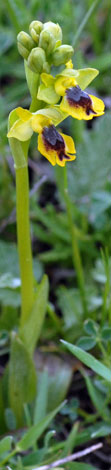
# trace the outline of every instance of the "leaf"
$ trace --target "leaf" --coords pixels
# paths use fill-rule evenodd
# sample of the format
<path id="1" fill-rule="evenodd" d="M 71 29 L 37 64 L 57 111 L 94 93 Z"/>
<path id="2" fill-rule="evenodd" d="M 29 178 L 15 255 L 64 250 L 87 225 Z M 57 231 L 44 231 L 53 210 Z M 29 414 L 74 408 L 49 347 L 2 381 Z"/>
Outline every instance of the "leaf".
<path id="1" fill-rule="evenodd" d="M 105 264 L 102 259 L 98 258 L 100 259 L 96 259 L 95 267 L 92 272 L 92 273 L 94 280 L 95 280 L 99 283 L 103 284 L 104 285 L 107 281 L 107 273 L 105 268 Z M 109 257 L 108 260 L 109 276 L 110 280 L 111 278 L 111 257 Z"/>
<path id="2" fill-rule="evenodd" d="M 21 425 L 23 422 L 23 404 L 32 401 L 35 395 L 36 391 L 36 376 L 34 364 L 29 354 L 29 352 L 18 336 L 13 335 L 12 339 L 11 350 L 9 366 L 9 397 L 10 405 L 16 417 L 18 425 Z"/>
<path id="3" fill-rule="evenodd" d="M 47 369 L 43 369 L 45 370 L 40 374 L 40 379 L 38 376 L 38 391 L 35 403 L 34 412 L 34 424 L 36 424 L 42 419 L 46 416 L 47 405 L 48 397 L 48 373 Z"/>
<path id="4" fill-rule="evenodd" d="M 84 323 L 84 329 L 87 334 L 90 335 L 96 336 L 99 328 L 99 326 L 96 322 L 91 319 L 87 319 Z"/>
<path id="5" fill-rule="evenodd" d="M 0 240 L 0 275 L 7 274 L 5 273 L 9 273 L 14 277 L 20 277 L 19 274 L 19 266 L 18 257 L 17 248 L 15 243 L 10 243 Z"/>
<path id="6" fill-rule="evenodd" d="M 63 340 L 61 340 L 61 341 L 71 353 L 77 357 L 80 361 L 84 363 L 87 367 L 91 368 L 94 372 L 98 374 L 106 380 L 106 381 L 111 382 L 111 373 L 110 369 L 103 364 L 88 353 L 84 351 L 76 346 L 72 345 L 72 344 L 67 342 Z"/>
<path id="7" fill-rule="evenodd" d="M 106 416 L 108 418 L 110 417 L 109 414 L 108 408 L 106 406 L 106 396 L 104 397 L 102 393 L 95 387 L 91 379 L 87 374 L 83 372 L 83 375 L 85 379 L 86 384 L 89 394 L 90 397 L 94 406 L 99 413 L 101 417 L 103 417 L 104 420 L 106 420 Z"/>
<path id="8" fill-rule="evenodd" d="M 61 286 L 57 289 L 58 303 L 59 307 L 62 311 L 64 318 L 65 329 L 70 328 L 74 325 L 75 331 L 75 336 L 76 334 L 76 326 L 80 325 L 80 323 L 82 319 L 83 312 L 82 311 L 80 295 L 78 290 L 73 288 L 67 289 L 66 287 L 62 286 Z"/>
<path id="9" fill-rule="evenodd" d="M 104 326 L 102 330 L 101 339 L 106 342 L 111 341 L 111 327 L 106 327 Z"/>
<path id="10" fill-rule="evenodd" d="M 89 350 L 93 348 L 96 344 L 96 338 L 94 337 L 90 337 L 90 338 L 86 336 L 87 337 L 83 336 L 85 337 L 81 337 L 77 342 L 77 346 L 81 348 L 81 349 L 83 348 L 85 350 Z"/>
<path id="11" fill-rule="evenodd" d="M 8 436 L 4 437 L 4 438 L 0 440 L 0 456 L 6 452 L 10 451 L 12 443 L 13 438 L 11 437 L 13 436 Z"/>
<path id="12" fill-rule="evenodd" d="M 12 290 L 13 289 L 8 289 L 4 288 L 6 289 L 0 289 L 0 302 L 5 306 L 10 306 L 15 307 L 15 308 L 20 306 L 21 304 L 21 298 L 20 294 L 16 289 Z"/>
<path id="13" fill-rule="evenodd" d="M 73 426 L 69 434 L 67 439 L 66 439 L 63 451 L 61 454 L 61 458 L 63 458 L 71 454 L 72 451 L 74 451 L 75 444 L 76 438 L 78 432 L 79 424 L 77 421 Z"/>
<path id="14" fill-rule="evenodd" d="M 20 278 L 14 277 L 13 277 L 11 273 L 6 273 L 0 276 L 0 288 L 8 288 L 17 289 L 15 288 L 20 287 L 21 283 Z"/>
<path id="15" fill-rule="evenodd" d="M 10 408 L 6 408 L 5 411 L 5 420 L 7 427 L 10 431 L 14 431 L 16 428 L 16 420 L 13 410 Z"/>
<path id="16" fill-rule="evenodd" d="M 17 450 L 18 452 L 21 451 L 26 450 L 34 445 L 35 443 L 40 437 L 49 425 L 56 415 L 61 409 L 64 406 L 65 402 L 64 402 L 61 404 L 55 409 L 50 413 L 42 420 L 38 423 L 32 426 L 24 435 L 22 439 L 18 442 L 17 446 Z"/>
<path id="17" fill-rule="evenodd" d="M 20 336 L 23 340 L 28 350 L 31 354 L 32 355 L 40 335 L 46 312 L 47 303 L 48 299 L 48 293 L 49 287 L 48 282 L 48 278 L 45 274 L 42 281 L 40 284 L 37 289 L 37 292 L 34 304 L 32 311 L 27 321 L 24 325 L 20 330 Z"/>
<path id="18" fill-rule="evenodd" d="M 92 466 L 92 465 L 84 463 L 76 462 L 70 462 L 72 463 L 67 463 L 69 464 L 64 467 L 68 470 L 97 470 L 97 468 Z"/>
<path id="19" fill-rule="evenodd" d="M 47 412 L 50 412 L 62 402 L 66 396 L 68 389 L 69 388 L 73 372 L 72 367 L 72 366 L 68 360 L 64 360 L 64 358 L 60 358 L 56 355 L 52 354 L 48 354 L 40 352 L 36 352 L 36 364 L 37 368 L 38 386 L 39 387 L 41 383 L 42 377 L 44 373 L 44 371 L 47 371 L 48 386 L 46 390 L 47 398 Z M 41 399 L 42 401 L 43 393 L 46 391 L 42 392 L 41 393 Z M 46 401 L 46 397 L 44 397 L 45 402 Z M 44 409 L 44 404 L 43 407 Z"/>

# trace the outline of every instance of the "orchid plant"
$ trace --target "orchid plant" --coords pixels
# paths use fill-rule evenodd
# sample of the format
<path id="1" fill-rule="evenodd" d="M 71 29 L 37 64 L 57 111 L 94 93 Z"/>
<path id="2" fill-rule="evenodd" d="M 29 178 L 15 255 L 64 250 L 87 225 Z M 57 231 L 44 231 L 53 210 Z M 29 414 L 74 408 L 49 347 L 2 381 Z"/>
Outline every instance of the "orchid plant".
<path id="1" fill-rule="evenodd" d="M 72 219 L 70 203 L 67 185 L 67 168 L 66 163 L 76 159 L 76 150 L 73 138 L 57 130 L 57 126 L 60 124 L 69 116 L 79 120 L 89 120 L 104 114 L 104 104 L 102 100 L 92 95 L 89 95 L 85 89 L 98 74 L 98 70 L 90 68 L 74 70 L 71 58 L 74 50 L 71 46 L 62 44 L 62 31 L 59 25 L 51 22 L 43 23 L 39 21 L 32 21 L 29 27 L 29 34 L 22 31 L 18 34 L 17 40 L 19 53 L 24 57 L 25 74 L 31 98 L 30 110 L 19 107 L 13 110 L 9 115 L 8 134 L 9 141 L 14 161 L 16 179 L 17 232 L 19 259 L 20 264 L 21 284 L 21 306 L 20 329 L 19 337 L 31 352 L 31 356 L 40 330 L 40 320 L 36 321 L 33 319 L 40 315 L 41 306 L 46 300 L 47 296 L 41 289 L 41 296 L 37 306 L 36 297 L 38 292 L 34 277 L 33 268 L 31 243 L 29 217 L 29 192 L 28 169 L 28 151 L 30 142 L 33 132 L 38 133 L 38 150 L 53 166 L 58 165 L 63 168 L 64 193 L 68 217 L 71 236 L 73 261 L 76 268 L 78 281 L 84 309 L 85 311 L 87 307 L 84 291 L 84 279 L 80 255 L 76 237 L 76 231 Z M 58 74 L 52 75 L 53 67 L 53 65 Z M 12 350 L 12 355 L 14 358 L 15 351 L 13 345 Z M 24 354 L 22 349 L 19 354 Z"/>
<path id="2" fill-rule="evenodd" d="M 104 114 L 104 105 L 103 101 L 96 97 L 83 91 L 98 74 L 98 70 L 89 68 L 74 70 L 71 58 L 74 49 L 71 46 L 62 44 L 62 31 L 59 25 L 49 22 L 43 24 L 39 21 L 33 21 L 29 27 L 30 35 L 24 32 L 20 32 L 17 37 L 18 47 L 20 53 L 24 59 L 26 77 L 32 101 L 31 100 L 30 111 L 19 107 L 12 111 L 9 117 L 9 125 L 8 136 L 14 160 L 16 174 L 17 196 L 17 213 L 18 241 L 22 286 L 22 319 L 26 319 L 29 314 L 34 302 L 34 280 L 32 266 L 32 259 L 29 226 L 28 187 L 28 175 L 27 171 L 28 159 L 28 149 L 31 137 L 34 131 L 38 134 L 38 150 L 53 166 L 57 164 L 63 168 L 67 162 L 75 160 L 76 156 L 75 144 L 71 137 L 62 133 L 57 130 L 56 126 L 62 122 L 68 116 L 81 120 L 81 119 L 90 120 L 94 117 Z M 58 72 L 54 77 L 50 72 L 53 65 L 57 68 L 63 65 L 63 70 Z"/>

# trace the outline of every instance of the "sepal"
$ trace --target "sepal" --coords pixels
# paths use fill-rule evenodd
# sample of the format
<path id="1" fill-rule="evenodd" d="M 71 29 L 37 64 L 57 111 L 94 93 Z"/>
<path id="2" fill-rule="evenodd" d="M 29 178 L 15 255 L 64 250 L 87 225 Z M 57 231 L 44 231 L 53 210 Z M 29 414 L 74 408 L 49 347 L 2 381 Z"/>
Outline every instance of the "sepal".
<path id="1" fill-rule="evenodd" d="M 52 63 L 56 66 L 58 66 L 64 64 L 70 59 L 73 54 L 74 51 L 73 50 L 72 46 L 66 45 L 62 45 L 58 47 L 57 48 L 52 55 Z"/>
<path id="2" fill-rule="evenodd" d="M 18 50 L 20 54 L 23 58 L 27 60 L 27 59 L 32 48 L 33 48 L 35 44 L 33 40 L 30 36 L 30 35 L 26 33 L 23 31 L 21 31 L 17 36 L 17 40 Z"/>
<path id="3" fill-rule="evenodd" d="M 46 55 L 50 55 L 54 49 L 56 42 L 55 38 L 54 37 L 49 31 L 45 30 L 43 30 L 40 35 L 39 40 L 39 46 L 45 50 L 46 54 Z"/>
<path id="4" fill-rule="evenodd" d="M 50 21 L 45 23 L 44 22 L 44 27 L 42 28 L 46 31 L 47 31 L 52 34 L 56 42 L 59 42 L 60 45 L 62 42 L 62 31 L 60 26 L 58 25 L 60 24 L 56 24 Z"/>
<path id="5" fill-rule="evenodd" d="M 39 36 L 43 28 L 43 23 L 39 21 L 35 20 L 36 21 L 32 21 L 29 27 L 29 31 L 32 38 L 35 42 L 37 45 L 39 41 Z"/>
<path id="6" fill-rule="evenodd" d="M 45 53 L 43 49 L 39 47 L 35 47 L 37 48 L 33 48 L 30 53 L 28 59 L 28 65 L 31 70 L 36 73 L 42 73 L 43 69 L 44 63 L 46 63 L 46 57 Z"/>

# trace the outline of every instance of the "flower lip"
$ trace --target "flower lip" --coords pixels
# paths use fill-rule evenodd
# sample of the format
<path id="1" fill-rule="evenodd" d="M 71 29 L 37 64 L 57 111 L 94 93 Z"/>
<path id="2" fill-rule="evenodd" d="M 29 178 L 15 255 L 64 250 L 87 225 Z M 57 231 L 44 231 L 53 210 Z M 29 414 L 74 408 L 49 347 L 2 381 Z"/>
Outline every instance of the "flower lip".
<path id="1" fill-rule="evenodd" d="M 89 95 L 85 92 L 77 85 L 78 86 L 71 87 L 67 89 L 66 90 L 66 94 L 67 100 L 70 106 L 73 107 L 81 107 L 84 109 L 85 109 L 87 115 L 89 115 L 92 111 L 95 115 L 96 113 L 93 109 L 92 104 L 93 106 L 92 101 Z"/>
<path id="2" fill-rule="evenodd" d="M 54 150 L 56 151 L 61 162 L 64 158 L 70 159 L 70 158 L 66 153 L 65 148 L 65 144 L 64 140 L 62 136 L 56 129 L 54 125 L 50 125 L 49 127 L 45 126 L 42 132 L 42 135 L 44 143 L 45 146 L 47 151 Z"/>

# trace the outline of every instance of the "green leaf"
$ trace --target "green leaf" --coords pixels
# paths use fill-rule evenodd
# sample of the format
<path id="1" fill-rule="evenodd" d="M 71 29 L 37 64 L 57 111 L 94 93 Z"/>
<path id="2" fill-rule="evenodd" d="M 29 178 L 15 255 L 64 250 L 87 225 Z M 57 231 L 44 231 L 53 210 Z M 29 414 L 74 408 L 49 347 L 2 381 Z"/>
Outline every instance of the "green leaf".
<path id="1" fill-rule="evenodd" d="M 0 276 L 0 288 L 8 288 L 17 289 L 15 288 L 20 287 L 21 283 L 20 278 L 13 277 L 11 273 L 6 273 Z"/>
<path id="2" fill-rule="evenodd" d="M 80 297 L 79 290 L 72 288 L 68 289 L 64 286 L 60 286 L 57 290 L 58 302 L 59 308 L 62 310 L 64 318 L 65 329 L 74 327 L 75 331 L 75 338 L 76 336 L 76 328 L 79 324 L 80 325 L 82 319 L 83 313 L 81 305 L 81 301 Z"/>
<path id="3" fill-rule="evenodd" d="M 71 454 L 72 451 L 74 450 L 76 438 L 78 431 L 79 423 L 77 422 L 76 424 L 75 422 L 69 434 L 67 439 L 66 439 L 63 451 L 61 454 L 61 458 L 63 458 Z"/>
<path id="4" fill-rule="evenodd" d="M 40 437 L 47 428 L 56 415 L 61 409 L 64 406 L 65 402 L 64 402 L 61 404 L 54 410 L 45 417 L 45 418 L 35 425 L 34 425 L 30 428 L 23 437 L 18 443 L 17 446 L 17 450 L 18 452 L 24 450 L 26 450 L 34 445 L 35 443 Z"/>
<path id="5" fill-rule="evenodd" d="M 15 308 L 20 306 L 21 304 L 21 297 L 19 292 L 15 289 L 14 290 L 10 289 L 2 288 L 4 289 L 0 289 L 0 299 L 1 303 L 5 306 L 10 306 L 15 307 Z M 15 319 L 16 321 L 16 318 Z"/>
<path id="6" fill-rule="evenodd" d="M 96 336 L 99 328 L 99 326 L 96 322 L 91 319 L 87 319 L 84 323 L 84 329 L 87 334 L 92 336 Z"/>
<path id="7" fill-rule="evenodd" d="M 76 462 L 70 462 L 72 463 L 67 463 L 69 464 L 64 467 L 68 470 L 97 470 L 97 468 L 92 466 L 92 465 L 84 463 Z"/>
<path id="8" fill-rule="evenodd" d="M 16 428 L 16 420 L 15 415 L 12 409 L 10 408 L 6 408 L 5 411 L 5 420 L 7 427 L 10 431 L 14 431 Z"/>
<path id="9" fill-rule="evenodd" d="M 44 418 L 46 414 L 48 397 L 48 373 L 47 369 L 44 369 L 42 373 L 40 375 L 40 380 L 38 376 L 38 391 L 35 403 L 34 412 L 34 424 L 37 424 L 40 420 Z"/>
<path id="10" fill-rule="evenodd" d="M 105 341 L 105 342 L 110 341 L 111 341 L 111 327 L 104 327 L 102 330 L 101 339 Z"/>
<path id="11" fill-rule="evenodd" d="M 106 367 L 106 366 L 96 359 L 93 356 L 79 348 L 63 340 L 61 340 L 61 341 L 71 353 L 77 357 L 80 361 L 84 363 L 87 367 L 91 368 L 94 372 L 98 374 L 106 380 L 106 381 L 111 382 L 111 373 L 110 369 Z"/>
<path id="12" fill-rule="evenodd" d="M 5 438 L 1 439 L 0 444 L 0 456 L 6 452 L 10 451 L 12 443 L 13 438 L 11 437 L 13 436 L 6 436 L 8 437 L 3 437 Z"/>
<path id="13" fill-rule="evenodd" d="M 54 354 L 47 354 L 38 352 L 36 355 L 37 377 L 38 375 L 38 387 L 41 382 L 41 378 L 44 373 L 44 369 L 48 370 L 47 371 L 48 377 L 48 389 L 46 390 L 47 396 L 47 412 L 53 411 L 64 399 L 66 396 L 68 389 L 69 388 L 73 372 L 72 367 L 71 365 L 70 365 L 68 360 L 64 360 L 64 358 L 61 358 Z M 41 399 L 42 401 L 43 392 L 41 392 Z M 46 397 L 44 397 L 44 398 L 46 402 Z M 44 404 L 43 407 L 44 409 Z"/>
<path id="14" fill-rule="evenodd" d="M 90 397 L 94 406 L 98 412 L 99 412 L 100 416 L 104 418 L 105 421 L 106 417 L 109 417 L 109 413 L 108 409 L 105 404 L 106 400 L 106 396 L 103 396 L 103 395 L 94 385 L 91 379 L 87 374 L 83 372 L 83 375 L 85 379 L 86 384 L 89 394 Z"/>
<path id="15" fill-rule="evenodd" d="M 30 316 L 27 321 L 21 329 L 20 332 L 20 336 L 23 340 L 24 341 L 27 348 L 32 355 L 40 335 L 44 320 L 45 317 L 48 298 L 48 293 L 49 287 L 48 282 L 48 278 L 45 274 L 42 281 L 38 287 L 36 296 L 33 308 L 31 313 Z"/>
<path id="16" fill-rule="evenodd" d="M 82 349 L 83 348 L 85 350 L 89 350 L 93 348 L 96 344 L 96 338 L 92 337 L 88 338 L 90 337 L 85 336 L 83 337 L 82 337 L 78 340 L 77 345 L 79 347 Z"/>
<path id="17" fill-rule="evenodd" d="M 21 425 L 23 422 L 23 404 L 32 401 L 35 395 L 36 391 L 36 376 L 34 364 L 29 354 L 29 352 L 18 336 L 12 337 L 11 352 L 9 366 L 9 397 L 10 405 L 16 417 L 18 425 Z"/>

